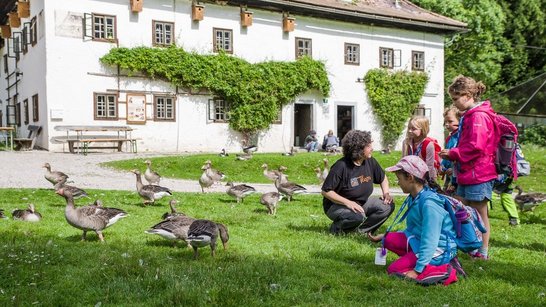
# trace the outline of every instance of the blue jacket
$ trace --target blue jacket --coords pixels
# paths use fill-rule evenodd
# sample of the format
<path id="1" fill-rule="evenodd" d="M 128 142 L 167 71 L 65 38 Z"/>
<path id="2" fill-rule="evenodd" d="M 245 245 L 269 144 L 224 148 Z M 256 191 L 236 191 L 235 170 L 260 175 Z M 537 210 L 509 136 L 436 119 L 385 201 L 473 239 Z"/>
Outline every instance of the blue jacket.
<path id="1" fill-rule="evenodd" d="M 459 137 L 458 129 L 452 132 L 451 132 L 446 141 L 445 149 L 450 149 L 456 147 L 458 143 Z M 442 170 L 445 171 L 450 168 L 453 168 L 453 162 L 447 159 L 443 159 L 441 163 Z M 453 173 L 451 180 L 452 183 L 456 183 L 456 180 L 455 173 Z"/>
<path id="2" fill-rule="evenodd" d="M 407 227 L 404 232 L 408 239 L 411 247 L 418 259 L 416 264 L 415 271 L 421 273 L 427 264 L 438 265 L 447 263 L 456 255 L 457 251 L 456 242 L 450 238 L 455 238 L 455 229 L 449 213 L 444 209 L 443 202 L 435 192 L 426 187 L 416 196 L 415 200 L 411 195 L 407 197 L 408 205 L 408 212 L 406 218 L 406 223 Z"/>

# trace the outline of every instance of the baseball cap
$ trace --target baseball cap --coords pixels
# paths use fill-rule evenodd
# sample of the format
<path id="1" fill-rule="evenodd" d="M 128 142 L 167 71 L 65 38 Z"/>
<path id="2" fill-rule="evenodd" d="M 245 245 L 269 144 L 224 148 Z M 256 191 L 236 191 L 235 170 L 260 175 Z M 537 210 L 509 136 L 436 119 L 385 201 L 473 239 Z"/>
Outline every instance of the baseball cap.
<path id="1" fill-rule="evenodd" d="M 420 179 L 425 179 L 425 174 L 429 171 L 428 167 L 424 161 L 420 157 L 413 155 L 408 155 L 399 160 L 399 162 L 395 165 L 387 168 L 384 170 L 391 172 L 402 170 Z"/>

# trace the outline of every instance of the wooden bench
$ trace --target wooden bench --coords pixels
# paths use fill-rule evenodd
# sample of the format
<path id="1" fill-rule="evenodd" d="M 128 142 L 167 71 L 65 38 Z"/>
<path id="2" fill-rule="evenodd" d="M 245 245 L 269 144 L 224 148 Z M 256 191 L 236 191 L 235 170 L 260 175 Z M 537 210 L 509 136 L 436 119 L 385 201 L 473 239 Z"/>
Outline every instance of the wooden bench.
<path id="1" fill-rule="evenodd" d="M 29 133 L 27 138 L 14 138 L 13 140 L 15 145 L 15 149 L 18 150 L 33 150 L 36 142 L 36 139 L 38 135 L 41 131 L 41 126 L 33 125 L 29 125 L 28 128 Z"/>
<path id="2" fill-rule="evenodd" d="M 81 149 L 83 154 L 86 156 L 90 149 L 117 149 L 118 153 L 122 151 L 123 144 L 127 142 L 130 144 L 130 151 L 137 154 L 137 138 L 128 138 L 106 137 L 98 137 L 96 138 L 67 139 L 66 142 L 68 143 L 69 151 L 74 154 L 76 149 Z M 114 146 L 90 146 L 91 143 L 114 143 Z M 80 147 L 74 146 L 78 143 L 82 145 Z"/>

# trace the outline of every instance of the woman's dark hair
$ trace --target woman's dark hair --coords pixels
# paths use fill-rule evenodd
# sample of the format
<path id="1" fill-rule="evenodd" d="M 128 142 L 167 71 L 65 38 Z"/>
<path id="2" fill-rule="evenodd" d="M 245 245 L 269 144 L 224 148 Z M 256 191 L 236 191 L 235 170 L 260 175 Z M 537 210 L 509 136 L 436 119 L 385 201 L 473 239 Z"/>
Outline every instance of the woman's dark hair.
<path id="1" fill-rule="evenodd" d="M 435 180 L 430 177 L 429 172 L 426 172 L 425 176 L 426 180 L 414 176 L 403 170 L 400 170 L 396 172 L 398 172 L 402 173 L 405 177 L 413 176 L 415 181 L 434 190 L 439 194 L 441 194 L 446 195 L 446 194 L 441 187 Z"/>
<path id="2" fill-rule="evenodd" d="M 351 130 L 343 137 L 342 141 L 343 153 L 344 157 L 352 160 L 353 161 L 363 159 L 364 157 L 363 149 L 367 146 L 372 143 L 371 133 L 369 131 Z"/>

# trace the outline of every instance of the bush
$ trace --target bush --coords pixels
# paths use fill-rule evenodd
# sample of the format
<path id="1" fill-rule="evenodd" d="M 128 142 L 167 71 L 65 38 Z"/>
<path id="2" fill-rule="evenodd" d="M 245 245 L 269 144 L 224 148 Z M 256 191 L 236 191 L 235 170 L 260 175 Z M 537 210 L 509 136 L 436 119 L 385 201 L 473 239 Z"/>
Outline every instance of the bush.
<path id="1" fill-rule="evenodd" d="M 540 124 L 533 124 L 533 125 L 526 127 L 519 139 L 519 142 L 523 144 L 534 144 L 542 147 L 546 147 L 546 125 Z"/>

